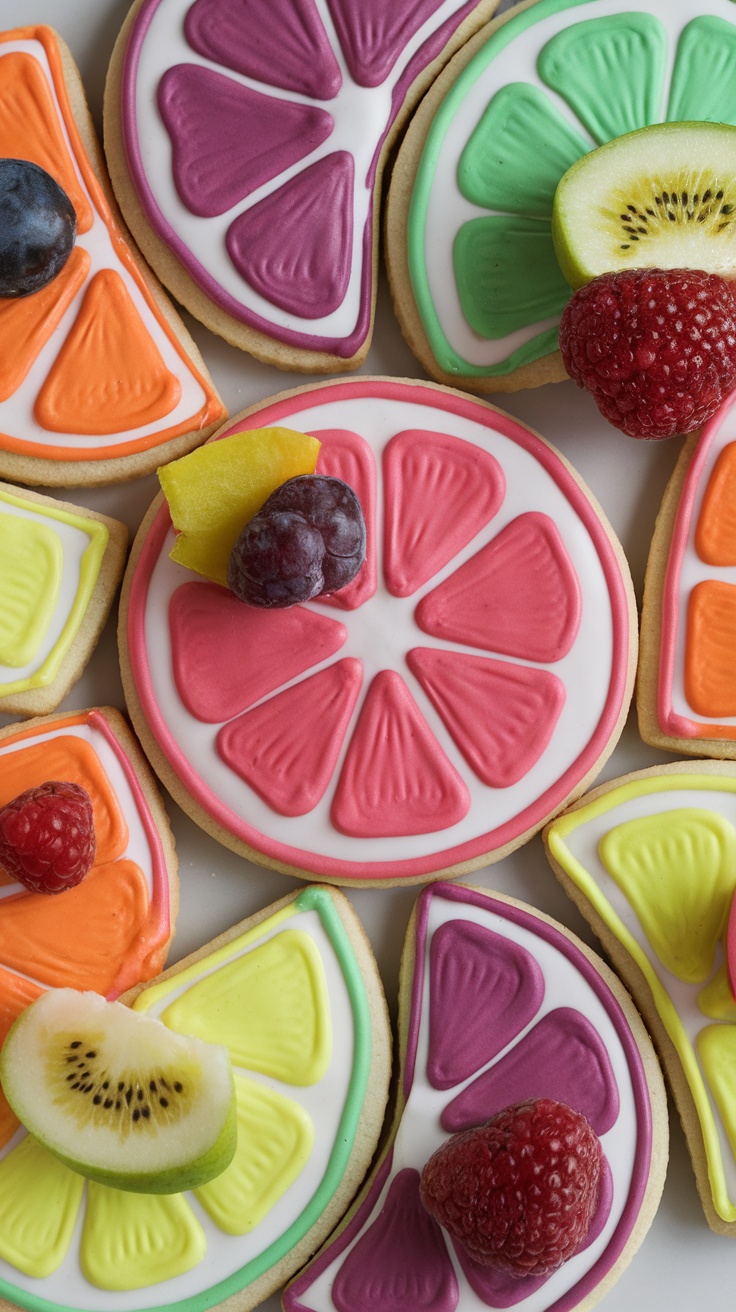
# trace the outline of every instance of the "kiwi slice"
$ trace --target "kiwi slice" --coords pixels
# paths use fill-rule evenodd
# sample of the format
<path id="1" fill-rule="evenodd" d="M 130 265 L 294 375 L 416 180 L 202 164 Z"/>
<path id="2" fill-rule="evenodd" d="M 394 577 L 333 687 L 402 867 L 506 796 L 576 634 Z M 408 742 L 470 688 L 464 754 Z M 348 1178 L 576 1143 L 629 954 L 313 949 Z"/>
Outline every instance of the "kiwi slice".
<path id="1" fill-rule="evenodd" d="M 718 123 L 688 122 L 661 124 L 641 129 L 617 138 L 582 157 L 562 176 L 555 194 L 553 213 L 553 239 L 559 264 L 570 286 L 576 289 L 604 273 L 634 268 L 697 268 L 728 277 L 736 277 L 736 127 Z"/>
<path id="2" fill-rule="evenodd" d="M 136 1192 L 169 1193 L 199 1186 L 224 1170 L 234 1155 L 237 1131 L 233 1077 L 228 1049 L 170 1031 L 162 1022 L 117 1003 L 109 1003 L 95 993 L 60 988 L 41 995 L 13 1024 L 0 1053 L 0 1081 L 10 1106 L 33 1136 L 72 1169 L 106 1185 Z"/>

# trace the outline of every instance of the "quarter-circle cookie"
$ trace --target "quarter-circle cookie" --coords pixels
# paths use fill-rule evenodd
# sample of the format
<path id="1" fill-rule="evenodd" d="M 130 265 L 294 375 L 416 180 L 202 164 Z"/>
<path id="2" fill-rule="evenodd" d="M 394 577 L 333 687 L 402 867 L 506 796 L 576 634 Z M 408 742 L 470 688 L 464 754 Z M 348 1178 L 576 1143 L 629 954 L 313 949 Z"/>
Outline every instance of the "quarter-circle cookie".
<path id="1" fill-rule="evenodd" d="M 296 372 L 336 372 L 358 366 L 370 345 L 376 292 L 382 175 L 388 153 L 415 102 L 453 51 L 495 10 L 497 0 L 453 0 L 441 6 L 429 0 L 397 5 L 390 0 L 371 5 L 370 17 L 346 0 L 263 0 L 246 7 L 224 0 L 136 0 L 113 51 L 105 98 L 105 142 L 113 184 L 127 222 L 163 283 L 209 328 L 259 358 Z"/>
<path id="2" fill-rule="evenodd" d="M 668 1151 L 666 1097 L 659 1067 L 643 1024 L 621 984 L 599 958 L 555 922 L 519 902 L 464 885 L 435 885 L 421 893 L 407 931 L 400 982 L 400 1069 L 397 1106 L 389 1138 L 372 1175 L 339 1230 L 283 1295 L 284 1312 L 365 1312 L 370 1308 L 409 1306 L 464 1312 L 465 1308 L 572 1309 L 591 1306 L 619 1276 L 651 1224 L 662 1191 Z M 585 1112 L 599 1135 L 607 1165 L 597 1213 L 584 1246 L 549 1279 L 513 1277 L 473 1262 L 425 1212 L 419 1197 L 419 1175 L 427 1159 L 452 1130 L 481 1124 L 501 1108 L 531 1097 L 554 1097 Z"/>
<path id="3" fill-rule="evenodd" d="M 408 344 L 432 378 L 479 392 L 510 391 L 566 378 L 557 344 L 559 316 L 571 294 L 555 257 L 551 232 L 552 202 L 559 178 L 581 155 L 615 137 L 659 121 L 708 120 L 736 123 L 736 106 L 730 74 L 736 31 L 731 0 L 614 0 L 531 0 L 513 7 L 472 37 L 437 79 L 411 121 L 399 152 L 387 204 L 387 262 L 395 309 Z"/>
<path id="4" fill-rule="evenodd" d="M 339 1221 L 368 1169 L 383 1121 L 390 1068 L 391 1046 L 385 997 L 367 939 L 348 901 L 334 889 L 305 887 L 271 905 L 121 1000 L 172 1027 L 228 1046 L 236 1084 L 238 1139 L 235 1157 L 224 1173 L 190 1194 L 133 1194 L 82 1180 L 20 1130 L 0 1156 L 0 1299 L 32 1312 L 41 1297 L 47 1309 L 115 1308 L 119 1310 L 210 1308 L 228 1300 L 245 1311 L 258 1305 L 298 1270 Z"/>
<path id="5" fill-rule="evenodd" d="M 629 700 L 636 628 L 627 566 L 609 528 L 579 480 L 553 449 L 519 423 L 478 401 L 430 384 L 375 378 L 307 387 L 253 407 L 229 424 L 229 432 L 283 423 L 322 440 L 318 468 L 368 489 L 368 561 L 353 590 L 283 612 L 258 611 L 168 559 L 173 534 L 165 505 L 155 502 L 137 537 L 124 586 L 119 640 L 124 683 L 131 715 L 156 771 L 185 810 L 228 847 L 274 868 L 338 882 L 391 884 L 455 874 L 497 859 L 532 833 L 598 770 L 620 732 Z"/>

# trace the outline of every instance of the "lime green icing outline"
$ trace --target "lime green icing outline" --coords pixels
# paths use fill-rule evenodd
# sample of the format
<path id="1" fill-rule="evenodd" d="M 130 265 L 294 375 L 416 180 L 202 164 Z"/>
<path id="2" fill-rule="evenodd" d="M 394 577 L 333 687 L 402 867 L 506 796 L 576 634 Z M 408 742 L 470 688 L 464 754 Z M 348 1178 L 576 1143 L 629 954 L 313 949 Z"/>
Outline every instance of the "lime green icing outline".
<path id="1" fill-rule="evenodd" d="M 558 327 L 550 328 L 531 339 L 496 365 L 473 365 L 463 359 L 446 338 L 435 309 L 425 271 L 425 246 L 424 233 L 427 210 L 439 154 L 446 134 L 467 93 L 493 60 L 521 33 L 548 16 L 594 2 L 594 0 L 539 0 L 533 6 L 510 19 L 490 37 L 455 81 L 438 108 L 429 130 L 416 173 L 407 219 L 407 253 L 410 277 L 417 308 L 434 356 L 445 372 L 472 377 L 503 375 L 556 350 L 558 343 Z"/>
<path id="2" fill-rule="evenodd" d="M 0 701 L 5 697 L 37 687 L 45 687 L 52 683 L 80 627 L 95 588 L 109 539 L 109 530 L 103 522 L 75 515 L 60 508 L 25 500 L 1 490 L 0 501 L 43 517 L 58 521 L 81 531 L 91 540 L 80 561 L 79 583 L 74 600 L 61 633 L 55 645 L 41 666 L 30 676 L 0 686 Z"/>
<path id="3" fill-rule="evenodd" d="M 370 1008 L 361 972 L 348 936 L 330 894 L 325 890 L 309 887 L 285 908 L 260 923 L 242 937 L 241 943 L 260 937 L 274 926 L 302 912 L 315 910 L 339 962 L 352 1008 L 354 1027 L 354 1051 L 353 1064 L 345 1105 L 335 1134 L 334 1145 L 326 1170 L 316 1190 L 300 1215 L 285 1232 L 260 1255 L 219 1283 L 181 1300 L 166 1304 L 167 1312 L 203 1312 L 237 1293 L 272 1268 L 290 1252 L 322 1214 L 342 1180 L 355 1140 L 369 1079 L 372 1051 Z M 54 1302 L 9 1284 L 0 1276 L 0 1295 L 30 1312 L 73 1312 L 67 1305 Z M 170 991 L 171 980 L 140 994 L 135 1001 L 138 1010 L 147 1010 L 144 998 Z M 174 977 L 176 985 L 203 972 L 203 959 Z M 233 942 L 206 958 L 208 964 L 233 954 Z M 139 1312 L 160 1312 L 160 1300 Z"/>
<path id="4" fill-rule="evenodd" d="M 683 774 L 633 781 L 608 792 L 596 800 L 553 822 L 547 836 L 550 853 L 580 889 L 603 921 L 635 961 L 650 987 L 658 1014 L 680 1058 L 701 1125 L 714 1206 L 718 1215 L 726 1222 L 736 1221 L 736 1205 L 728 1195 L 719 1138 L 709 1095 L 693 1046 L 686 1035 L 679 1015 L 645 953 L 613 908 L 592 876 L 565 845 L 564 838 L 592 818 L 597 818 L 633 798 L 679 790 L 736 792 L 736 780 L 714 775 Z"/>

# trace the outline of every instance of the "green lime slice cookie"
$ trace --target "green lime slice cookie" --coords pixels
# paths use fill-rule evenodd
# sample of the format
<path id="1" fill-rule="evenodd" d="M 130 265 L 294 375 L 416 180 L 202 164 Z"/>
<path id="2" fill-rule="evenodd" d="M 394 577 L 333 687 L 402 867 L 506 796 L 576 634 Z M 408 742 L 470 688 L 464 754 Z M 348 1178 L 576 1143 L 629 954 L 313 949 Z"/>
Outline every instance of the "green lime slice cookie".
<path id="1" fill-rule="evenodd" d="M 571 292 L 556 258 L 552 236 L 553 197 L 561 176 L 588 152 L 620 136 L 659 122 L 702 121 L 736 124 L 736 84 L 731 73 L 736 52 L 736 12 L 730 0 L 637 0 L 635 7 L 624 0 L 537 0 L 486 26 L 452 61 L 416 114 L 399 155 L 389 200 L 387 253 L 395 305 L 408 342 L 432 377 L 480 391 L 511 390 L 565 376 L 557 350 L 558 321 Z"/>

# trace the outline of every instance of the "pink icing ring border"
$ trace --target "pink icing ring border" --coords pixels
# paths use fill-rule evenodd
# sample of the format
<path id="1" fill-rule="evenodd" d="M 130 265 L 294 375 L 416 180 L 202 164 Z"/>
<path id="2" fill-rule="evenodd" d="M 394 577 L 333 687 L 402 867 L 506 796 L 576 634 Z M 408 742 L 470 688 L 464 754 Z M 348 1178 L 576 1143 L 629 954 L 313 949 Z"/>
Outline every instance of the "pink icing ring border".
<path id="1" fill-rule="evenodd" d="M 652 1154 L 653 1132 L 651 1104 L 641 1055 L 620 1005 L 593 964 L 576 945 L 554 925 L 537 917 L 521 906 L 507 903 L 462 885 L 438 883 L 420 893 L 416 903 L 415 946 L 415 966 L 402 1086 L 407 1097 L 413 1080 L 419 1029 L 419 1018 L 424 979 L 425 961 L 424 949 L 431 898 L 438 897 L 491 911 L 539 936 L 569 959 L 598 997 L 608 1014 L 622 1044 L 630 1076 L 637 1116 L 637 1138 L 631 1186 L 620 1220 L 603 1254 L 570 1290 L 548 1308 L 546 1312 L 570 1312 L 582 1302 L 609 1273 L 620 1259 L 629 1240 L 644 1201 Z M 392 1147 L 350 1225 L 289 1287 L 285 1304 L 291 1312 L 307 1312 L 307 1304 L 299 1301 L 300 1297 L 342 1252 L 362 1228 L 364 1220 L 370 1213 L 391 1169 L 393 1151 Z"/>
<path id="2" fill-rule="evenodd" d="M 476 838 L 427 856 L 392 862 L 347 861 L 307 852 L 264 836 L 224 804 L 198 776 L 166 724 L 153 693 L 145 643 L 145 611 L 149 580 L 171 522 L 166 504 L 161 507 L 150 526 L 132 578 L 128 610 L 127 639 L 132 673 L 143 713 L 161 751 L 193 800 L 232 836 L 274 861 L 319 877 L 379 882 L 390 879 L 422 879 L 461 863 L 489 856 L 527 831 L 539 829 L 562 805 L 593 769 L 615 730 L 624 703 L 628 678 L 630 630 L 627 590 L 615 550 L 594 508 L 556 451 L 519 423 L 485 403 L 432 384 L 374 378 L 309 386 L 278 400 L 266 401 L 244 421 L 236 421 L 218 434 L 218 438 L 243 429 L 275 425 L 303 407 L 307 395 L 315 405 L 338 396 L 376 396 L 454 410 L 456 414 L 487 426 L 492 415 L 494 429 L 532 453 L 569 499 L 588 532 L 599 557 L 609 591 L 613 620 L 613 661 L 606 705 L 586 749 L 545 793 L 512 820 Z"/>

